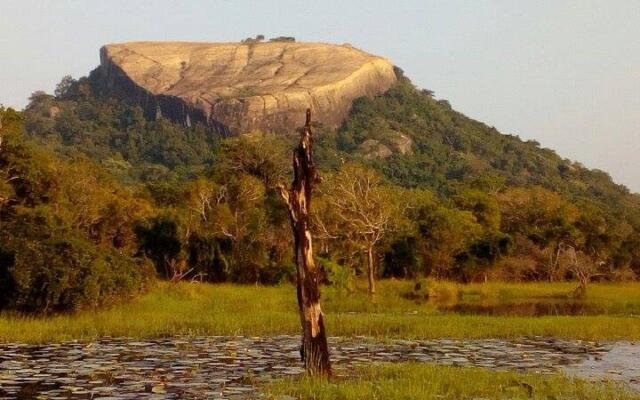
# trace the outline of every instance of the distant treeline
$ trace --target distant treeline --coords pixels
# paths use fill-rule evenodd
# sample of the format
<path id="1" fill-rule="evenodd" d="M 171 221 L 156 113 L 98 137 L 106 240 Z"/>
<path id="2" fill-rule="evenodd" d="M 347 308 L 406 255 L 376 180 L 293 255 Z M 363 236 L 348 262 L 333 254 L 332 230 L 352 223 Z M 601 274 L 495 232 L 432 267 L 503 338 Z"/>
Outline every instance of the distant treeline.
<path id="1" fill-rule="evenodd" d="M 23 113 L 3 108 L 0 155 L 0 297 L 2 307 L 49 311 L 93 305 L 146 289 L 154 272 L 167 279 L 274 283 L 291 278 L 294 271 L 288 217 L 274 187 L 290 181 L 290 161 L 296 135 L 251 133 L 237 138 L 221 139 L 206 126 L 185 127 L 165 119 L 147 120 L 138 106 L 99 95 L 99 81 L 94 77 L 62 80 L 53 96 L 36 91 Z M 587 169 L 531 142 L 507 135 L 454 111 L 446 101 L 435 99 L 430 91 L 416 89 L 398 69 L 399 82 L 384 95 L 355 101 L 351 114 L 338 130 L 315 124 L 315 156 L 323 178 L 313 203 L 315 248 L 329 284 L 345 285 L 371 267 L 377 277 L 407 277 L 428 276 L 465 281 L 492 279 L 520 280 L 607 279 L 633 279 L 640 271 L 640 199 L 603 172 Z M 387 153 L 371 153 L 371 143 L 390 149 Z M 398 137 L 408 140 L 411 148 L 399 150 Z"/>

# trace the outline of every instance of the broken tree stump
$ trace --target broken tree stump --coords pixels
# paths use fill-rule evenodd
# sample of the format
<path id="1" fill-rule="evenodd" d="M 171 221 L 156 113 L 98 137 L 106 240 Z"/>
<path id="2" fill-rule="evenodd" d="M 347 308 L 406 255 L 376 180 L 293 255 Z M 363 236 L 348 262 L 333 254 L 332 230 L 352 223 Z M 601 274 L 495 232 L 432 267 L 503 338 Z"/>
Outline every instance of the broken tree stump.
<path id="1" fill-rule="evenodd" d="M 315 168 L 312 151 L 313 141 L 310 123 L 311 119 L 311 111 L 307 108 L 306 115 L 306 123 L 302 132 L 299 143 L 293 154 L 293 166 L 294 178 L 290 188 L 286 189 L 283 185 L 278 185 L 278 189 L 288 208 L 294 240 L 294 248 L 295 252 L 297 295 L 301 322 L 303 333 L 301 353 L 304 362 L 305 368 L 309 374 L 327 376 L 331 374 L 331 367 L 323 314 L 320 304 L 320 295 L 319 284 L 320 274 L 313 257 L 312 237 L 310 230 L 310 207 L 312 192 L 315 184 L 319 182 L 320 178 Z"/>

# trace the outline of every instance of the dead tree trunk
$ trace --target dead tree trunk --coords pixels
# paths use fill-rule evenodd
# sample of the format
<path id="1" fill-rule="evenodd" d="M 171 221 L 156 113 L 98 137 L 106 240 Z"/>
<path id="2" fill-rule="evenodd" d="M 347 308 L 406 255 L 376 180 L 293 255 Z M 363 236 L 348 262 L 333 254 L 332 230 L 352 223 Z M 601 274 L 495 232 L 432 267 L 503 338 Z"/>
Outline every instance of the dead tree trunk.
<path id="1" fill-rule="evenodd" d="M 307 109 L 305 126 L 301 136 L 299 144 L 293 155 L 293 164 L 294 178 L 289 191 L 279 184 L 278 189 L 288 208 L 294 239 L 296 268 L 297 272 L 297 295 L 303 335 L 301 352 L 307 372 L 314 375 L 331 375 L 331 367 L 322 310 L 320 305 L 319 272 L 313 258 L 312 240 L 309 223 L 310 204 L 313 187 L 320 179 L 315 168 L 312 151 L 313 140 L 310 125 L 310 110 Z"/>

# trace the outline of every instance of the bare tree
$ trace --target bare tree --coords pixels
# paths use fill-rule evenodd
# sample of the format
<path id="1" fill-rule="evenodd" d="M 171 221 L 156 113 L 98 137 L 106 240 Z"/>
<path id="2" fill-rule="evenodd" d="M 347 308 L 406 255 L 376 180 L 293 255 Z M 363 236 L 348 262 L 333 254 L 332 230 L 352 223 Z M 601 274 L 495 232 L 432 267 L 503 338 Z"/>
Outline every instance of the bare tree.
<path id="1" fill-rule="evenodd" d="M 266 222 L 266 218 L 262 204 L 265 194 L 265 189 L 260 180 L 252 176 L 243 174 L 231 183 L 221 186 L 215 197 L 215 204 L 212 208 L 212 217 L 209 223 L 209 227 L 215 235 L 221 236 L 231 241 L 232 247 L 233 260 L 241 265 L 248 255 L 248 250 L 256 243 L 263 239 Z"/>
<path id="2" fill-rule="evenodd" d="M 341 230 L 344 235 L 348 235 L 367 255 L 367 272 L 370 294 L 376 293 L 375 282 L 375 250 L 376 246 L 392 228 L 406 208 L 399 199 L 394 198 L 393 193 L 380 185 L 380 180 L 375 171 L 357 166 L 345 166 L 334 178 L 329 192 L 330 202 L 341 221 Z"/>
<path id="3" fill-rule="evenodd" d="M 547 272 L 549 281 L 552 282 L 556 279 L 557 281 L 560 274 L 561 276 L 562 270 L 560 262 L 563 248 L 564 248 L 564 243 L 560 242 L 553 248 L 545 249 L 549 254 L 547 265 Z"/>
<path id="4" fill-rule="evenodd" d="M 289 190 L 282 185 L 278 185 L 278 190 L 288 208 L 294 239 L 295 258 L 297 274 L 297 294 L 300 316 L 303 332 L 303 338 L 301 352 L 306 369 L 309 374 L 327 376 L 331 374 L 331 367 L 324 323 L 324 317 L 320 305 L 319 270 L 314 261 L 313 255 L 312 238 L 310 227 L 310 206 L 313 187 L 321 180 L 314 165 L 312 149 L 313 141 L 310 123 L 310 108 L 306 111 L 306 123 L 301 135 L 299 144 L 293 154 L 293 166 L 294 178 Z"/>
<path id="5" fill-rule="evenodd" d="M 202 222 L 206 222 L 207 220 L 208 214 L 212 207 L 213 202 L 217 200 L 216 195 L 218 194 L 214 185 L 202 177 L 194 182 L 187 194 L 187 204 L 190 211 L 198 214 Z"/>
<path id="6" fill-rule="evenodd" d="M 193 272 L 194 268 L 187 268 L 187 264 L 185 258 L 170 258 L 167 256 L 164 257 L 165 267 L 165 271 L 166 275 L 170 280 L 172 282 L 178 282 L 184 280 L 187 276 Z"/>
<path id="7" fill-rule="evenodd" d="M 573 293 L 577 297 L 582 297 L 586 295 L 587 287 L 594 277 L 603 275 L 601 272 L 601 267 L 603 263 L 582 251 L 577 250 L 572 246 L 567 246 L 563 251 L 562 257 L 564 262 L 568 269 L 573 275 L 578 282 L 578 286 Z"/>

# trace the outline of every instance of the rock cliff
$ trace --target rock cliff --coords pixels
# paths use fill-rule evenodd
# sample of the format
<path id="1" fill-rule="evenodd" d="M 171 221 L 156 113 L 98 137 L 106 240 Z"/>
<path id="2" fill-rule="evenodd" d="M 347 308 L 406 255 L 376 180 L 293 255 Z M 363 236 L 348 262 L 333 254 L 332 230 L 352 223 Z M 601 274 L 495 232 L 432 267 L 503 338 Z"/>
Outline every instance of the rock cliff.
<path id="1" fill-rule="evenodd" d="M 133 42 L 105 45 L 101 50 L 101 64 L 100 71 L 108 92 L 124 95 L 139 103 L 151 115 L 162 115 L 189 125 L 197 121 L 216 127 L 223 136 L 257 130 L 287 133 L 304 124 L 305 109 L 311 107 L 315 119 L 334 127 L 346 117 L 355 98 L 363 96 L 372 96 L 386 91 L 396 80 L 392 64 L 386 59 L 372 55 L 347 45 L 337 45 L 314 43 L 198 43 L 176 42 Z"/>

